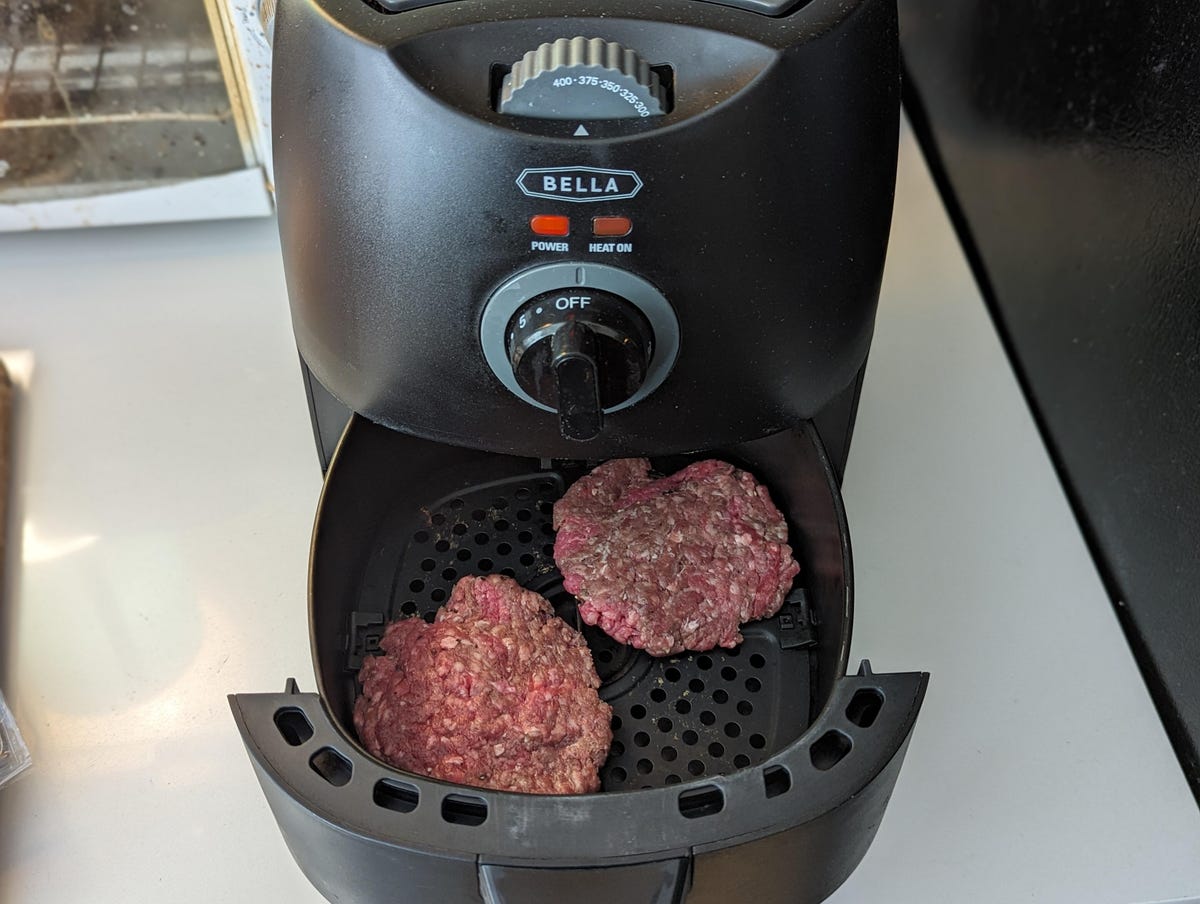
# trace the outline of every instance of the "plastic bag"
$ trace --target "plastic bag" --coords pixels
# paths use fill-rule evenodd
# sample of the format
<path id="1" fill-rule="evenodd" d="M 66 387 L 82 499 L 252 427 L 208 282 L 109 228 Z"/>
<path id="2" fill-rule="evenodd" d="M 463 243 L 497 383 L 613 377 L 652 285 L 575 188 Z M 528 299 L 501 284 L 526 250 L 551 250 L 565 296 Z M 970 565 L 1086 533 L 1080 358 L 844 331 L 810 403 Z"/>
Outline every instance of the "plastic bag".
<path id="1" fill-rule="evenodd" d="M 31 757 L 4 698 L 0 693 L 0 788 L 14 779 L 31 765 Z"/>

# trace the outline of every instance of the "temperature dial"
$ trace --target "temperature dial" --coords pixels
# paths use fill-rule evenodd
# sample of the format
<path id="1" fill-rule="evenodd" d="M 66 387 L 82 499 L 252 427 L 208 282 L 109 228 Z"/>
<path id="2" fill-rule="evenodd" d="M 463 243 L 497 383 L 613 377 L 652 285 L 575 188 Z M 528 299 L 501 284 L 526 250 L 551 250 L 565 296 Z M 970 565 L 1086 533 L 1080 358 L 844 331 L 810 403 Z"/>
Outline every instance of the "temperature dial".
<path id="1" fill-rule="evenodd" d="M 562 120 L 608 120 L 657 116 L 667 113 L 666 94 L 657 73 L 633 51 L 600 38 L 560 38 L 526 53 L 503 79 L 498 108 L 500 113 L 522 117 Z"/>
<path id="2" fill-rule="evenodd" d="M 510 321 L 506 336 L 509 361 L 518 384 L 528 395 L 558 412 L 561 432 L 565 438 L 582 441 L 593 439 L 601 432 L 604 410 L 617 407 L 632 397 L 644 383 L 653 353 L 653 333 L 647 320 L 635 306 L 615 294 L 585 288 L 572 288 L 545 293 L 534 297 L 517 310 Z"/>

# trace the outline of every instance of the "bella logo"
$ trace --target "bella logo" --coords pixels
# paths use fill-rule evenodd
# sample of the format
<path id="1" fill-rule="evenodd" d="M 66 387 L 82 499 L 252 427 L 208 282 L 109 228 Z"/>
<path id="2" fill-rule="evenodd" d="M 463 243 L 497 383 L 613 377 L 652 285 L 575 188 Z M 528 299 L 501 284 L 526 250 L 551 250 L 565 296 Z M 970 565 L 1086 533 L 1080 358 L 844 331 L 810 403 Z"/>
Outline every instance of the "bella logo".
<path id="1" fill-rule="evenodd" d="M 587 202 L 633 198 L 643 186 L 642 181 L 634 171 L 604 169 L 582 167 L 526 168 L 516 180 L 518 186 L 526 196 L 574 202 Z"/>

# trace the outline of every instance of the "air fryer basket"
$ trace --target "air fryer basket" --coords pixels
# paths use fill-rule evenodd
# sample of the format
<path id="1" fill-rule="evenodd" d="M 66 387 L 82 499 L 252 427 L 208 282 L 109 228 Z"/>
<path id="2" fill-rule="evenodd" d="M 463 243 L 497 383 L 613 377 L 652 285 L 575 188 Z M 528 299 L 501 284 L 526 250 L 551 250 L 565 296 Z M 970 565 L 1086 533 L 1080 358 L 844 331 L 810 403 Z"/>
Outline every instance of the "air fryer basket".
<path id="1" fill-rule="evenodd" d="M 835 479 L 811 426 L 699 456 L 652 460 L 666 474 L 699 457 L 719 457 L 746 468 L 767 484 L 785 517 L 802 573 L 779 616 L 746 627 L 740 648 L 655 659 L 580 623 L 552 560 L 552 504 L 589 463 L 539 461 L 448 446 L 391 431 L 356 417 L 347 429 L 326 481 L 313 542 L 310 582 L 311 635 L 320 694 L 238 695 L 232 705 L 269 800 L 300 866 L 332 901 L 552 901 L 567 893 L 580 901 L 699 902 L 711 900 L 820 901 L 847 876 L 869 844 L 891 789 L 925 685 L 922 674 L 845 676 L 851 621 L 848 538 Z M 459 576 L 505 573 L 549 598 L 560 615 L 583 629 L 603 682 L 601 694 L 614 707 L 614 745 L 602 772 L 602 793 L 575 797 L 521 795 L 450 785 L 389 768 L 358 746 L 351 719 L 358 667 L 375 649 L 388 619 L 433 616 Z M 598 870 L 596 883 L 577 885 L 579 869 Z M 765 866 L 760 857 L 782 844 L 778 856 Z"/>

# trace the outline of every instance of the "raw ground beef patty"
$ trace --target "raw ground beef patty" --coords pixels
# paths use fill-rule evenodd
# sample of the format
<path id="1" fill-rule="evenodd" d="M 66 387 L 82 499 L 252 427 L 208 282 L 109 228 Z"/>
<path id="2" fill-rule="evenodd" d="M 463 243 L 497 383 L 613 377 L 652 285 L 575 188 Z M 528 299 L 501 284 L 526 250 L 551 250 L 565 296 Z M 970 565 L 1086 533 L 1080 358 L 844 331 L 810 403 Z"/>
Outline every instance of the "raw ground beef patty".
<path id="1" fill-rule="evenodd" d="M 553 552 L 567 591 L 577 596 L 581 618 L 618 640 L 659 656 L 741 643 L 740 624 L 777 613 L 799 569 L 787 541 L 787 524 L 766 490 L 751 475 L 717 459 L 697 462 L 669 477 L 652 480 L 647 459 L 610 460 L 573 484 L 554 507 L 553 521 L 558 532 Z"/>
<path id="2" fill-rule="evenodd" d="M 544 598 L 504 576 L 462 577 L 432 624 L 415 617 L 390 623 L 380 643 L 384 654 L 367 659 L 359 672 L 363 690 L 354 707 L 354 722 L 360 739 L 370 753 L 401 769 L 457 783 L 500 790 L 550 794 L 586 793 L 600 790 L 598 773 L 611 745 L 611 708 L 598 697 L 599 680 L 584 637 L 557 616 Z"/>

